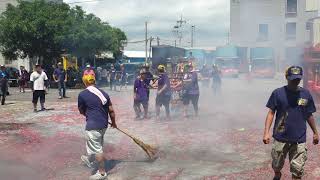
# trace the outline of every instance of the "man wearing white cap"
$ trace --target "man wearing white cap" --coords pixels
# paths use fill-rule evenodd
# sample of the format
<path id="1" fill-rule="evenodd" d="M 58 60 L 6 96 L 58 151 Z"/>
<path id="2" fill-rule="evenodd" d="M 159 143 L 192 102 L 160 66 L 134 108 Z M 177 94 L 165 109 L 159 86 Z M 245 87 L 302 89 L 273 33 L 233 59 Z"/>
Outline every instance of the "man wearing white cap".
<path id="1" fill-rule="evenodd" d="M 87 64 L 86 67 L 85 72 L 84 70 L 83 76 L 87 75 L 91 75 L 95 77 L 96 76 L 94 70 L 92 69 L 90 64 Z"/>

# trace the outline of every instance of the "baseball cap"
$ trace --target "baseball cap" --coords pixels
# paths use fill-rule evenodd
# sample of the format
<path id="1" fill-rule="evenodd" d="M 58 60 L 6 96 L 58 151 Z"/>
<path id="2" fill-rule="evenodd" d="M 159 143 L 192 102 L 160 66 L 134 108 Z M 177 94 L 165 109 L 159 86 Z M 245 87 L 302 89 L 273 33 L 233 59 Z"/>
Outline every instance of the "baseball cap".
<path id="1" fill-rule="evenodd" d="M 165 70 L 165 66 L 161 64 L 158 66 L 158 70 L 163 70 L 164 71 Z"/>
<path id="2" fill-rule="evenodd" d="M 301 79 L 302 79 L 303 74 L 303 70 L 302 67 L 298 66 L 293 66 L 289 67 L 286 71 L 286 77 L 288 80 Z"/>
<path id="3" fill-rule="evenodd" d="M 87 64 L 86 67 L 89 68 L 91 67 L 90 64 Z"/>
<path id="4" fill-rule="evenodd" d="M 0 67 L 5 67 L 5 65 L 1 64 Z"/>
<path id="5" fill-rule="evenodd" d="M 84 75 L 82 79 L 84 84 L 88 86 L 89 85 L 91 85 L 95 84 L 95 77 L 92 75 Z"/>

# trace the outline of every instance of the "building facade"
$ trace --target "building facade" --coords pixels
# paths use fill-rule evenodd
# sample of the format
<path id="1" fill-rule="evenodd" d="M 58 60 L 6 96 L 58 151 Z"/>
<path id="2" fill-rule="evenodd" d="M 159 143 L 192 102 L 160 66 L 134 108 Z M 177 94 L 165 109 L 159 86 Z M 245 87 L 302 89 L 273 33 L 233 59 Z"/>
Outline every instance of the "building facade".
<path id="1" fill-rule="evenodd" d="M 247 47 L 248 53 L 248 61 L 250 61 L 250 50 L 263 47 L 273 49 L 273 55 L 275 62 L 276 69 L 279 71 L 283 71 L 287 67 L 293 64 L 299 64 L 302 62 L 304 46 L 310 41 L 310 19 L 318 15 L 317 11 L 306 11 L 308 4 L 308 0 L 230 0 L 230 40 L 232 44 L 242 47 Z"/>

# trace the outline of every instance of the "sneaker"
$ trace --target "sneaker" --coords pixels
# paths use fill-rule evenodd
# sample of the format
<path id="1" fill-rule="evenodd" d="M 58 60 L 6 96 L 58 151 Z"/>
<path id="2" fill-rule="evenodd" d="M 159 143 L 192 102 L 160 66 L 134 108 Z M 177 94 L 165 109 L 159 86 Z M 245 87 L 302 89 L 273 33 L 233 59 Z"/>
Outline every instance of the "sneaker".
<path id="1" fill-rule="evenodd" d="M 60 95 L 58 99 L 62 99 L 62 97 Z"/>
<path id="2" fill-rule="evenodd" d="M 106 172 L 103 176 L 99 171 L 98 169 L 97 173 L 89 177 L 89 180 L 106 180 L 107 179 L 107 175 Z"/>
<path id="3" fill-rule="evenodd" d="M 93 168 L 93 162 L 90 162 L 88 156 L 83 155 L 82 154 L 81 159 L 85 164 L 87 167 L 92 168 Z"/>

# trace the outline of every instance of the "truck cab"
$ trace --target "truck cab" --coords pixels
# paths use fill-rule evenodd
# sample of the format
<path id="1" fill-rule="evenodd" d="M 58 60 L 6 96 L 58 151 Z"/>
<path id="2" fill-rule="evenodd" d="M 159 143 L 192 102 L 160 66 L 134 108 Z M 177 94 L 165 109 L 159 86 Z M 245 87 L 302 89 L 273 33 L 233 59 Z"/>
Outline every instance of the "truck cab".
<path id="1" fill-rule="evenodd" d="M 232 77 L 236 78 L 239 77 L 239 73 L 240 63 L 239 58 L 235 57 L 237 58 L 217 58 L 215 63 L 219 68 L 221 71 L 223 77 Z"/>

